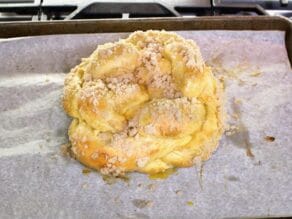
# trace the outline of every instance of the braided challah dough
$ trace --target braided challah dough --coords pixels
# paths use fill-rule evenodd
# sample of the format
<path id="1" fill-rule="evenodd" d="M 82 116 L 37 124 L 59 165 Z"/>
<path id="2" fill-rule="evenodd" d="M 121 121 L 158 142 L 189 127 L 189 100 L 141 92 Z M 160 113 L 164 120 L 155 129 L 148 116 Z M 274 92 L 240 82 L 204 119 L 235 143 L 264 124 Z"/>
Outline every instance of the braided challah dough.
<path id="1" fill-rule="evenodd" d="M 107 43 L 99 46 L 89 57 L 85 59 L 66 76 L 64 91 L 64 109 L 73 119 L 69 129 L 69 136 L 72 151 L 78 160 L 86 166 L 99 170 L 103 174 L 119 175 L 126 172 L 135 171 L 152 174 L 159 173 L 172 168 L 192 166 L 196 160 L 207 160 L 216 148 L 223 131 L 221 95 L 221 86 L 214 77 L 210 68 L 205 65 L 198 46 L 191 40 L 187 40 L 174 33 L 162 31 L 136 31 L 127 38 L 114 43 Z"/>

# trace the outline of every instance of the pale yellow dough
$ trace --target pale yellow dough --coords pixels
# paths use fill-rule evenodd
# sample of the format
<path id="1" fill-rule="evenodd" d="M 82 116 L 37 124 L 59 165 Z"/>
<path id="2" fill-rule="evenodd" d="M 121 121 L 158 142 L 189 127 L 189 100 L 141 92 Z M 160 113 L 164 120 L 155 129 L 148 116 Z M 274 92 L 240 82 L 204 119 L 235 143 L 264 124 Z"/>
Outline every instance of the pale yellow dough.
<path id="1" fill-rule="evenodd" d="M 192 166 L 198 160 L 207 160 L 216 148 L 223 131 L 221 91 L 221 86 L 203 60 L 199 48 L 194 41 L 185 39 L 174 33 L 163 31 L 138 31 L 133 33 L 127 38 L 114 43 L 100 44 L 90 57 L 86 58 L 67 75 L 65 81 L 63 106 L 65 110 L 73 119 L 69 129 L 69 136 L 72 147 L 72 151 L 80 162 L 89 167 L 100 170 L 102 174 L 120 175 L 126 172 L 136 171 L 151 174 L 160 173 L 172 168 Z"/>

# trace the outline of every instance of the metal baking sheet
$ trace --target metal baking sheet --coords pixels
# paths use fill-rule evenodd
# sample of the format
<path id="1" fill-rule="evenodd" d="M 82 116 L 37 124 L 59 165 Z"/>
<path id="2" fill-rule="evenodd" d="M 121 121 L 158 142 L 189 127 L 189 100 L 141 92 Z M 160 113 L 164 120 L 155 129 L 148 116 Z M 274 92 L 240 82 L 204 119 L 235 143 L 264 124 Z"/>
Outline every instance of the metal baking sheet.
<path id="1" fill-rule="evenodd" d="M 0 38 L 7 38 L 28 36 L 60 34 L 71 34 L 92 33 L 129 32 L 137 30 L 162 29 L 170 31 L 187 30 L 262 30 L 276 30 L 285 31 L 285 42 L 291 64 L 292 62 L 292 22 L 287 18 L 280 16 L 205 16 L 201 17 L 189 18 L 184 17 L 166 18 L 142 18 L 120 19 L 100 19 L 57 21 L 49 21 L 35 22 L 31 21 L 23 22 L 8 22 L 0 23 Z"/>
<path id="2" fill-rule="evenodd" d="M 178 33 L 197 42 L 207 63 L 212 66 L 217 77 L 224 81 L 226 97 L 226 108 L 229 116 L 228 122 L 231 126 L 245 128 L 231 136 L 223 136 L 218 149 L 209 161 L 200 166 L 179 170 L 168 178 L 161 180 L 153 180 L 142 174 L 130 174 L 129 181 L 118 180 L 111 184 L 95 172 L 83 174 L 84 167 L 74 160 L 63 156 L 60 147 L 68 142 L 66 133 L 70 120 L 62 110 L 61 100 L 64 76 L 70 69 L 80 62 L 80 58 L 88 56 L 99 44 L 127 37 L 128 33 L 110 33 L 42 36 L 10 39 L 0 42 L 0 173 L 0 218 L 210 218 L 287 216 L 292 215 L 292 161 L 291 157 L 292 149 L 292 72 L 285 45 L 285 32 L 279 31 L 178 31 Z M 240 115 L 238 120 L 233 117 L 234 112 Z"/>

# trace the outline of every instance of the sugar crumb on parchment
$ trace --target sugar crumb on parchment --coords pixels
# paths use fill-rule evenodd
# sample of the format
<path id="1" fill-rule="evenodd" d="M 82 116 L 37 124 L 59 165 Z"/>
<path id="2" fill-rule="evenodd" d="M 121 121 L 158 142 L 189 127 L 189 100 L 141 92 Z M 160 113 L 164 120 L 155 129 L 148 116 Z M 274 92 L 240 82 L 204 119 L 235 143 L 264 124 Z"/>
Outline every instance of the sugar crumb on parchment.
<path id="1" fill-rule="evenodd" d="M 227 124 L 225 128 L 225 134 L 228 136 L 234 135 L 235 133 L 239 132 L 239 127 L 235 125 L 229 124 Z"/>
<path id="2" fill-rule="evenodd" d="M 82 185 L 82 189 L 87 189 L 88 188 L 88 184 L 87 183 L 83 183 Z"/>
<path id="3" fill-rule="evenodd" d="M 87 175 L 91 173 L 92 171 L 92 170 L 87 168 L 83 168 L 82 170 L 82 174 L 85 175 Z"/>
<path id="4" fill-rule="evenodd" d="M 274 142 L 275 141 L 275 137 L 271 136 L 265 136 L 265 138 L 264 139 L 269 142 Z"/>
<path id="5" fill-rule="evenodd" d="M 231 113 L 231 117 L 236 120 L 240 119 L 239 118 L 239 115 L 237 113 L 233 113 L 232 115 Z"/>
<path id="6" fill-rule="evenodd" d="M 180 190 L 176 190 L 175 192 L 178 196 L 182 196 L 183 194 L 184 193 Z"/>
<path id="7" fill-rule="evenodd" d="M 134 199 L 132 202 L 134 206 L 140 209 L 142 209 L 148 207 L 152 207 L 153 203 L 153 202 L 149 200 L 139 199 Z"/>
<path id="8" fill-rule="evenodd" d="M 238 98 L 234 98 L 234 103 L 237 104 L 242 104 L 242 99 Z"/>
<path id="9" fill-rule="evenodd" d="M 61 152 L 61 155 L 64 157 L 70 157 L 70 149 L 71 145 L 68 143 L 66 144 L 62 144 L 60 148 Z"/>
<path id="10" fill-rule="evenodd" d="M 147 189 L 151 191 L 154 191 L 155 190 L 157 186 L 154 184 L 149 184 L 148 186 L 147 184 Z"/>

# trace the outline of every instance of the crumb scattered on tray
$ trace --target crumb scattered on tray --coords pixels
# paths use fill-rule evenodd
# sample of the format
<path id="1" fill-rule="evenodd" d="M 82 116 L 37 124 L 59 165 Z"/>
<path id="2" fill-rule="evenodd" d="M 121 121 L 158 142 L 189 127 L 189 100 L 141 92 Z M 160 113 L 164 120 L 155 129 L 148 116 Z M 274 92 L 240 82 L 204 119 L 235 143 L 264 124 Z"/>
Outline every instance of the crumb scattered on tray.
<path id="1" fill-rule="evenodd" d="M 247 147 L 246 151 L 246 155 L 249 157 L 254 158 L 255 157 L 253 153 L 252 152 L 250 147 Z"/>
<path id="2" fill-rule="evenodd" d="M 156 189 L 156 185 L 152 184 L 149 184 L 147 187 L 147 189 L 151 190 L 149 191 L 154 191 Z"/>
<path id="3" fill-rule="evenodd" d="M 255 77 L 257 77 L 261 75 L 262 73 L 258 71 L 255 71 L 251 73 L 250 76 Z"/>
<path id="4" fill-rule="evenodd" d="M 84 168 L 82 171 L 83 175 L 87 175 L 92 172 L 90 169 Z"/>
<path id="5" fill-rule="evenodd" d="M 238 98 L 234 98 L 234 103 L 237 104 L 241 104 L 242 102 L 242 100 Z"/>
<path id="6" fill-rule="evenodd" d="M 260 160 L 253 165 L 257 166 L 261 166 L 262 162 Z"/>
<path id="7" fill-rule="evenodd" d="M 88 184 L 87 183 L 83 183 L 82 185 L 82 189 L 87 189 L 88 188 Z"/>
<path id="8" fill-rule="evenodd" d="M 225 133 L 228 137 L 229 136 L 233 135 L 239 131 L 239 127 L 235 125 L 233 125 L 227 124 L 226 126 Z"/>
<path id="9" fill-rule="evenodd" d="M 138 199 L 134 199 L 132 202 L 135 207 L 142 209 L 146 207 L 151 207 L 153 203 L 152 201 L 148 200 Z"/>
<path id="10" fill-rule="evenodd" d="M 114 202 L 120 202 L 120 196 L 119 195 L 114 198 Z"/>
<path id="11" fill-rule="evenodd" d="M 274 142 L 275 141 L 275 137 L 271 136 L 265 136 L 265 138 L 264 139 L 269 142 Z"/>
<path id="12" fill-rule="evenodd" d="M 193 206 L 195 204 L 191 201 L 187 201 L 187 205 L 189 206 Z"/>
<path id="13" fill-rule="evenodd" d="M 244 80 L 240 79 L 238 81 L 238 85 L 241 86 L 245 85 L 246 83 Z"/>
<path id="14" fill-rule="evenodd" d="M 55 154 L 51 154 L 50 157 L 50 159 L 55 160 L 57 160 L 57 154 L 53 153 Z"/>
<path id="15" fill-rule="evenodd" d="M 70 157 L 70 144 L 65 144 L 61 145 L 60 149 L 61 151 L 62 156 L 65 157 Z"/>
<path id="16" fill-rule="evenodd" d="M 231 115 L 233 119 L 238 120 L 239 119 L 239 115 L 236 113 L 234 113 Z"/>
<path id="17" fill-rule="evenodd" d="M 239 178 L 235 176 L 232 175 L 230 176 L 225 177 L 227 180 L 235 182 L 235 181 L 239 181 Z"/>

